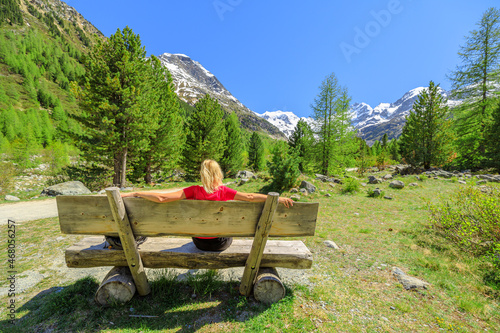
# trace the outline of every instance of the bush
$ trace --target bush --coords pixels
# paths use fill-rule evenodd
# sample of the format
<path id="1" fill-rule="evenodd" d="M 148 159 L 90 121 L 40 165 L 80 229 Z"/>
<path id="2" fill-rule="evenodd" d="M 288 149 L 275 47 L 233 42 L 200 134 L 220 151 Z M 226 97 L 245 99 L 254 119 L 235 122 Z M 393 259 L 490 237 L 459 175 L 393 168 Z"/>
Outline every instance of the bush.
<path id="1" fill-rule="evenodd" d="M 368 197 L 377 198 L 383 198 L 385 194 L 384 191 L 380 191 L 380 193 L 375 192 L 374 189 L 368 189 L 367 191 L 367 195 Z"/>
<path id="2" fill-rule="evenodd" d="M 459 245 L 462 249 L 475 255 L 485 255 L 493 260 L 493 261 L 500 269 L 500 261 L 498 257 L 500 254 L 500 189 L 491 187 L 486 191 L 482 191 L 474 187 L 465 187 L 459 189 L 448 201 L 433 205 L 429 205 L 431 223 L 449 239 Z"/>
<path id="3" fill-rule="evenodd" d="M 356 192 L 359 191 L 360 185 L 359 181 L 357 179 L 353 178 L 347 178 L 343 180 L 343 184 L 342 191 L 341 189 L 342 194 L 351 194 Z"/>

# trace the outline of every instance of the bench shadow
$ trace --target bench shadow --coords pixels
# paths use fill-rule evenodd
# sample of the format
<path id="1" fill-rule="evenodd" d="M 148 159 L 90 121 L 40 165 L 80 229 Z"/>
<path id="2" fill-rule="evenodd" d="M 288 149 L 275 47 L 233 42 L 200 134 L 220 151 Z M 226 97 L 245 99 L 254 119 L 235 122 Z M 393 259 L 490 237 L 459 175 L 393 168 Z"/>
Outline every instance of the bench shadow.
<path id="1" fill-rule="evenodd" d="M 106 307 L 99 306 L 94 301 L 94 296 L 99 284 L 94 277 L 86 277 L 70 285 L 62 287 L 54 287 L 41 291 L 27 302 L 17 309 L 17 313 L 23 313 L 23 317 L 15 320 L 15 325 L 10 324 L 10 320 L 0 320 L 0 331 L 11 332 L 72 332 L 76 331 L 97 332 L 107 329 L 163 330 L 170 329 L 179 332 L 194 332 L 207 325 L 220 323 L 222 328 L 229 323 L 244 322 L 261 315 L 268 311 L 272 306 L 259 303 L 252 297 L 247 298 L 239 295 L 238 288 L 240 283 L 236 281 L 224 282 L 220 280 L 216 286 L 218 288 L 210 293 L 195 295 L 193 287 L 185 280 L 162 278 L 151 282 L 152 293 L 142 298 L 136 294 L 131 301 L 124 305 L 113 305 Z M 279 303 L 293 301 L 294 295 L 292 289 L 286 288 L 286 296 Z"/>

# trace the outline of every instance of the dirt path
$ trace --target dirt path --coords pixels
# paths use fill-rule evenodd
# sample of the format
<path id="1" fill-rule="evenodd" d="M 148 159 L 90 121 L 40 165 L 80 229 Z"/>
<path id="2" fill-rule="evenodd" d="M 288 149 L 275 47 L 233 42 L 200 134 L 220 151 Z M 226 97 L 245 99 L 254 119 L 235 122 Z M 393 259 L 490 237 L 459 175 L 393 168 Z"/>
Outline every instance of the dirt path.
<path id="1" fill-rule="evenodd" d="M 8 219 L 18 222 L 30 221 L 44 218 L 57 217 L 57 207 L 55 198 L 51 198 L 44 200 L 30 201 L 14 203 L 2 204 L 0 206 L 0 225 L 4 225 L 7 224 Z M 161 192 L 165 193 L 172 192 L 179 190 L 178 188 L 173 189 L 150 191 L 153 192 Z"/>
<path id="2" fill-rule="evenodd" d="M 43 218 L 48 218 L 57 216 L 57 209 L 55 197 L 51 199 L 13 203 L 3 204 L 0 205 L 0 225 L 6 224 L 8 219 L 13 220 L 17 223 L 17 222 L 21 222 L 35 220 Z"/>

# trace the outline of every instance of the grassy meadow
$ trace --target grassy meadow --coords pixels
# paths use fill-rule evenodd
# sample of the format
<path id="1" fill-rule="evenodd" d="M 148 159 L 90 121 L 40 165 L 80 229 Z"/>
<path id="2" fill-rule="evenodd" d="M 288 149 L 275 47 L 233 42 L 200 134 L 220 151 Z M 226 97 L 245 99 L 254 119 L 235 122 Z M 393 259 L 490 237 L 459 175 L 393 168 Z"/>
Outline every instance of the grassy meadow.
<path id="1" fill-rule="evenodd" d="M 252 297 L 246 298 L 238 295 L 238 281 L 223 281 L 215 271 L 201 271 L 180 281 L 173 270 L 148 270 L 153 292 L 145 297 L 135 296 L 130 303 L 103 308 L 96 305 L 92 299 L 100 281 L 91 276 L 68 282 L 57 266 L 63 264 L 64 250 L 83 236 L 61 235 L 57 218 L 26 222 L 17 227 L 16 269 L 20 278 L 23 272 L 43 274 L 39 283 L 15 296 L 17 310 L 15 326 L 6 319 L 9 296 L 2 295 L 0 331 L 5 332 L 291 332 L 431 332 L 444 331 L 471 332 L 500 331 L 500 285 L 487 279 L 496 269 L 487 260 L 472 257 L 441 236 L 430 226 L 428 204 L 445 200 L 461 186 L 456 180 L 432 179 L 417 181 L 414 176 L 397 178 L 407 183 L 404 189 L 390 189 L 387 183 L 362 187 L 354 194 L 342 194 L 342 185 L 331 185 L 312 180 L 319 191 L 302 197 L 301 201 L 319 201 L 320 205 L 316 235 L 303 239 L 314 255 L 313 268 L 307 271 L 308 284 L 286 284 L 287 294 L 283 300 L 270 306 L 258 303 Z M 392 274 L 392 267 L 398 267 L 406 273 L 430 284 L 427 290 L 406 291 Z M 267 183 L 261 180 L 254 180 L 241 186 L 229 185 L 243 192 L 265 191 Z M 392 200 L 368 197 L 367 190 L 379 187 Z M 1 292 L 8 288 L 6 269 L 2 269 Z M 324 245 L 325 240 L 335 241 L 340 251 Z M 171 183 L 164 187 L 183 187 L 189 183 Z M 6 226 L 2 226 L 2 243 L 6 243 Z M 7 253 L 4 249 L 0 256 L 5 267 Z M 409 187 L 410 182 L 416 182 L 419 186 Z"/>

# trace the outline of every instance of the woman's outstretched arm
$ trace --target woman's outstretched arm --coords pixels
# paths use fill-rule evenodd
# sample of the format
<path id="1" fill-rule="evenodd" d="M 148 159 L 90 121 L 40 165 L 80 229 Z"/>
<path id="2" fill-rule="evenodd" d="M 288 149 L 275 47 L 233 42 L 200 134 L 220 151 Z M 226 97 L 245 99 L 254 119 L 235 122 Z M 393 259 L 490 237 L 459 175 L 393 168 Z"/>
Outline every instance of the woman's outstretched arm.
<path id="1" fill-rule="evenodd" d="M 163 203 L 180 200 L 185 199 L 186 197 L 183 190 L 178 190 L 178 191 L 166 193 L 158 192 L 137 192 L 125 193 L 120 196 L 125 197 L 139 197 L 155 202 L 159 203 Z"/>
<path id="2" fill-rule="evenodd" d="M 234 200 L 246 201 L 255 202 L 263 202 L 267 199 L 267 195 L 255 193 L 249 193 L 237 192 L 234 198 Z M 279 196 L 279 203 L 281 203 L 285 205 L 285 207 L 289 208 L 289 207 L 293 206 L 293 200 L 289 198 Z"/>

